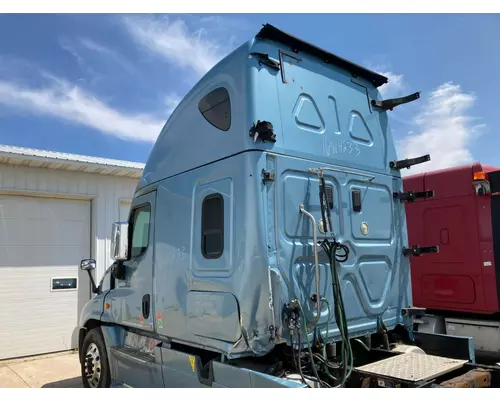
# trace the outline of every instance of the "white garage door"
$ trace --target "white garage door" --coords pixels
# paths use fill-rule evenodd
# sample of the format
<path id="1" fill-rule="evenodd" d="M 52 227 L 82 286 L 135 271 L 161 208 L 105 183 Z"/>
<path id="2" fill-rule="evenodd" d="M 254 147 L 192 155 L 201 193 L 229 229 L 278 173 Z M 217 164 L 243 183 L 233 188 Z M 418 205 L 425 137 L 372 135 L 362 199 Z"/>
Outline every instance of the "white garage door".
<path id="1" fill-rule="evenodd" d="M 77 348 L 77 335 L 76 328 L 81 308 L 91 295 L 87 273 L 79 269 L 80 260 L 90 256 L 90 201 L 0 195 L 0 359 L 39 354 Z"/>

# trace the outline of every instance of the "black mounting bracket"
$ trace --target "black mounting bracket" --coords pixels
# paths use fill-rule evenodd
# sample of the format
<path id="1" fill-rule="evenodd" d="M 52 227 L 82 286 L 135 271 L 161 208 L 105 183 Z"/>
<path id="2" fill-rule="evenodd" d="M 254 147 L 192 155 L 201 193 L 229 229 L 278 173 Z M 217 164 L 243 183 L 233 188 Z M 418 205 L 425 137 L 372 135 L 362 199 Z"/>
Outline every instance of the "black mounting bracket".
<path id="1" fill-rule="evenodd" d="M 437 246 L 421 247 L 419 245 L 415 245 L 410 248 L 403 248 L 403 255 L 406 256 L 412 255 L 415 256 L 421 256 L 422 254 L 433 253 L 438 253 L 439 251 L 439 247 Z"/>
<path id="2" fill-rule="evenodd" d="M 303 60 L 299 57 L 291 53 L 280 49 L 279 52 L 280 63 L 283 67 L 282 69 L 281 67 L 281 72 L 282 82 L 286 84 L 287 82 L 285 75 L 285 66 L 283 58 L 283 56 L 286 56 L 290 58 L 294 59 L 298 62 L 302 61 Z"/>
<path id="3" fill-rule="evenodd" d="M 410 318 L 415 317 L 419 318 L 425 316 L 426 309 L 425 308 L 417 307 L 410 307 L 406 308 L 402 308 L 401 312 L 403 316 L 407 316 Z"/>
<path id="4" fill-rule="evenodd" d="M 372 106 L 378 107 L 383 109 L 386 110 L 391 110 L 391 111 L 396 107 L 400 105 L 408 103 L 416 100 L 420 98 L 420 92 L 416 92 L 416 93 L 403 97 L 384 100 L 372 100 L 371 102 Z"/>
<path id="5" fill-rule="evenodd" d="M 262 175 L 262 180 L 263 184 L 265 184 L 269 181 L 274 181 L 274 173 L 269 171 L 267 171 L 264 169 L 263 168 L 261 173 Z"/>
<path id="6" fill-rule="evenodd" d="M 272 123 L 267 121 L 262 121 L 258 120 L 260 121 L 256 121 L 250 129 L 249 136 L 254 138 L 255 143 L 259 137 L 263 142 L 269 142 L 276 143 L 276 136 L 274 132 Z"/>
<path id="7" fill-rule="evenodd" d="M 391 161 L 389 164 L 390 168 L 397 169 L 401 169 L 405 168 L 409 169 L 411 166 L 419 164 L 430 161 L 430 155 L 427 155 L 415 158 L 396 161 Z"/>
<path id="8" fill-rule="evenodd" d="M 417 200 L 415 199 L 424 198 L 433 198 L 434 196 L 434 192 L 435 191 L 432 190 L 428 191 L 418 192 L 414 191 L 402 192 L 397 192 L 393 193 L 393 197 L 394 199 L 398 199 L 401 201 L 414 202 Z"/>
<path id="9" fill-rule="evenodd" d="M 258 58 L 259 62 L 259 64 L 263 64 L 274 69 L 278 71 L 280 70 L 280 63 L 271 59 L 270 58 L 268 54 L 267 54 L 255 52 L 254 53 L 250 53 L 251 56 L 254 56 Z"/>

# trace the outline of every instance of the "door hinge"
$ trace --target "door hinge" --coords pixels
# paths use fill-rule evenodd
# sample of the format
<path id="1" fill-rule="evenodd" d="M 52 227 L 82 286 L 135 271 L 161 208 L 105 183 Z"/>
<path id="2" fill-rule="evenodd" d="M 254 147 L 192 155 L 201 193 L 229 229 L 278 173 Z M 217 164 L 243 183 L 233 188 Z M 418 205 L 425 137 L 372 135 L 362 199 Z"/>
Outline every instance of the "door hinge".
<path id="1" fill-rule="evenodd" d="M 274 132 L 272 123 L 267 121 L 261 121 L 259 120 L 253 124 L 253 125 L 250 129 L 250 137 L 253 137 L 255 143 L 259 137 L 263 142 L 269 142 L 276 143 L 276 136 Z"/>
<path id="2" fill-rule="evenodd" d="M 393 197 L 394 199 L 398 199 L 401 201 L 414 202 L 417 200 L 415 199 L 424 198 L 432 198 L 434 197 L 434 193 L 433 189 L 428 191 L 418 192 L 414 191 L 402 192 L 397 192 L 393 193 Z"/>
<path id="3" fill-rule="evenodd" d="M 439 251 L 439 247 L 437 246 L 420 247 L 419 245 L 416 245 L 410 248 L 403 248 L 403 255 L 406 256 L 412 255 L 415 256 L 421 256 L 422 254 L 431 253 L 438 253 Z"/>
<path id="4" fill-rule="evenodd" d="M 416 93 L 403 97 L 384 100 L 372 100 L 371 102 L 372 106 L 392 111 L 396 107 L 400 105 L 408 103 L 416 100 L 420 98 L 420 92 L 416 92 Z"/>
<path id="5" fill-rule="evenodd" d="M 274 181 L 274 173 L 269 171 L 267 171 L 264 169 L 262 169 L 262 180 L 263 184 L 265 184 L 269 181 Z"/>
<path id="6" fill-rule="evenodd" d="M 420 157 L 409 159 L 395 161 L 391 161 L 389 164 L 390 168 L 397 169 L 401 169 L 405 168 L 409 169 L 411 166 L 419 164 L 430 161 L 430 155 L 426 155 Z"/>

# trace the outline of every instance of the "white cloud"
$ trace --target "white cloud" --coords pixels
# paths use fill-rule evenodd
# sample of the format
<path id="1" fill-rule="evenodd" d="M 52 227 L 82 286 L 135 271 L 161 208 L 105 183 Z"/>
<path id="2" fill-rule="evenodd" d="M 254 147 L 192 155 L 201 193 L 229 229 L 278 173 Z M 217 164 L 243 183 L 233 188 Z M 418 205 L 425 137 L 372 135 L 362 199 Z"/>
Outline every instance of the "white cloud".
<path id="1" fill-rule="evenodd" d="M 115 52 L 108 48 L 100 44 L 89 38 L 85 37 L 81 37 L 80 39 L 79 37 L 79 42 L 85 47 L 90 50 L 106 54 L 113 56 L 115 55 Z"/>
<path id="2" fill-rule="evenodd" d="M 171 20 L 167 18 L 125 17 L 123 20 L 127 30 L 137 43 L 154 53 L 162 57 L 172 64 L 184 69 L 191 69 L 198 76 L 204 75 L 208 71 L 224 56 L 226 52 L 218 42 L 208 37 L 205 30 L 201 28 L 195 31 L 191 31 L 185 21 L 180 19 L 175 20 Z"/>
<path id="3" fill-rule="evenodd" d="M 32 88 L 7 81 L 0 81 L 0 105 L 24 112 L 51 117 L 68 121 L 95 129 L 103 133 L 125 140 L 152 142 L 156 140 L 165 122 L 150 115 L 124 113 L 109 106 L 81 88 L 70 84 L 66 81 L 58 78 L 52 78 L 49 86 L 42 88 Z"/>
<path id="4" fill-rule="evenodd" d="M 72 40 L 65 37 L 59 38 L 59 43 L 62 49 L 68 53 L 75 58 L 81 70 L 81 71 L 86 75 L 78 80 L 85 82 L 89 81 L 89 83 L 94 84 L 102 78 L 102 74 L 98 73 L 91 67 L 85 62 L 83 58 L 77 50 Z"/>
<path id="5" fill-rule="evenodd" d="M 459 84 L 444 83 L 432 92 L 425 101 L 419 113 L 414 117 L 413 121 L 417 128 L 403 140 L 398 143 L 399 159 L 418 157 L 430 153 L 431 161 L 413 167 L 409 170 L 402 170 L 402 174 L 412 174 L 460 165 L 474 161 L 470 149 L 470 145 L 484 127 L 484 124 L 475 124 L 476 118 L 472 117 L 469 113 L 476 100 L 474 95 L 463 91 Z"/>
<path id="6" fill-rule="evenodd" d="M 72 55 L 77 61 L 77 62 L 80 66 L 84 63 L 82 58 L 75 49 L 74 47 L 71 43 L 67 38 L 64 37 L 59 39 L 59 42 L 62 49 Z"/>
<path id="7" fill-rule="evenodd" d="M 388 82 L 380 87 L 379 86 L 379 90 L 383 98 L 387 98 L 396 97 L 402 96 L 404 91 L 406 90 L 406 86 L 403 75 L 399 75 L 392 72 L 386 71 L 378 72 L 378 73 L 388 78 Z"/>
<path id="8" fill-rule="evenodd" d="M 383 60 L 374 61 L 373 59 L 364 63 L 367 68 L 375 72 L 388 78 L 388 83 L 381 86 L 378 89 L 383 99 L 398 97 L 405 95 L 404 92 L 408 91 L 408 86 L 405 80 L 404 75 L 393 72 L 393 69 L 390 62 L 388 62 L 387 57 L 383 56 Z"/>
<path id="9" fill-rule="evenodd" d="M 131 63 L 116 51 L 109 48 L 89 38 L 85 37 L 79 38 L 79 42 L 82 46 L 88 50 L 96 52 L 109 57 L 113 59 L 117 63 L 122 66 L 125 70 L 131 73 L 136 71 Z"/>

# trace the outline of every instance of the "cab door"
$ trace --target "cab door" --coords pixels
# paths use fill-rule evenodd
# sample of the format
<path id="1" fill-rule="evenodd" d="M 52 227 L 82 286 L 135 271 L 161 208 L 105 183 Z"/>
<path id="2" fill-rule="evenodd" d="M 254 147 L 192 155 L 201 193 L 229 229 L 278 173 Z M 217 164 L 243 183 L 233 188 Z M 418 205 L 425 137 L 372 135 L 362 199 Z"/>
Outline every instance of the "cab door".
<path id="1" fill-rule="evenodd" d="M 128 260 L 123 262 L 124 272 L 123 279 L 116 279 L 114 288 L 106 297 L 106 301 L 110 301 L 112 318 L 115 323 L 151 331 L 154 330 L 153 277 L 154 243 L 154 225 L 156 190 L 133 199 L 129 216 L 129 229 Z"/>

